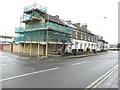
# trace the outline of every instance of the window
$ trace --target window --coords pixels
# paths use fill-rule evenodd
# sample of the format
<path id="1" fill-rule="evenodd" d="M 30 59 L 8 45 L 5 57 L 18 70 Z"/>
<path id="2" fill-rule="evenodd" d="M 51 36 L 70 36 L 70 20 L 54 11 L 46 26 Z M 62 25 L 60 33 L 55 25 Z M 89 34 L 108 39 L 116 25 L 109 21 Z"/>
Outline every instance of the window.
<path id="1" fill-rule="evenodd" d="M 86 49 L 87 43 L 84 44 L 84 49 Z"/>
<path id="2" fill-rule="evenodd" d="M 82 49 L 82 42 L 80 45 L 80 49 Z"/>
<path id="3" fill-rule="evenodd" d="M 85 34 L 85 40 L 87 40 L 87 36 Z"/>
<path id="4" fill-rule="evenodd" d="M 90 41 L 90 36 L 88 36 L 88 41 Z"/>
<path id="5" fill-rule="evenodd" d="M 83 39 L 83 35 L 81 33 L 81 41 Z"/>
<path id="6" fill-rule="evenodd" d="M 75 42 L 75 49 L 78 49 L 78 46 L 79 42 Z"/>
<path id="7" fill-rule="evenodd" d="M 93 37 L 91 37 L 92 42 L 93 41 Z"/>
<path id="8" fill-rule="evenodd" d="M 72 38 L 76 38 L 76 31 L 73 31 L 72 34 Z"/>
<path id="9" fill-rule="evenodd" d="M 76 29 L 76 38 L 78 38 L 78 31 Z"/>
<path id="10" fill-rule="evenodd" d="M 78 34 L 78 39 L 82 39 L 80 38 L 81 36 L 80 31 L 79 30 L 77 36 Z"/>

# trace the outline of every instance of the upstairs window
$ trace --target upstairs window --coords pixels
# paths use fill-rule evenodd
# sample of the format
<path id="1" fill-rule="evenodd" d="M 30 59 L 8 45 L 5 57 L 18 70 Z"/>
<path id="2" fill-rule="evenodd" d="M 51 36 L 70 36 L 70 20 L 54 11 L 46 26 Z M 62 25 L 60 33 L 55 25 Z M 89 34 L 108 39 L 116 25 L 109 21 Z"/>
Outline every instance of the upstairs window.
<path id="1" fill-rule="evenodd" d="M 81 41 L 83 38 L 83 34 L 81 34 Z"/>
<path id="2" fill-rule="evenodd" d="M 72 38 L 74 38 L 75 40 L 76 36 L 76 31 L 73 31 L 72 34 Z"/>

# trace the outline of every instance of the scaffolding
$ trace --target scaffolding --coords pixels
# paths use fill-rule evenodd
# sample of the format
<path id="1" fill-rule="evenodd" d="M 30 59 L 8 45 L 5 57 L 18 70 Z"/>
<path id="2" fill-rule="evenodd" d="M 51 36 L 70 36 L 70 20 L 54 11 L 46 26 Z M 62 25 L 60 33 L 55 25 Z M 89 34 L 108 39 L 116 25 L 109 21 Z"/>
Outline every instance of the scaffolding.
<path id="1" fill-rule="evenodd" d="M 43 12 L 47 12 L 47 7 L 42 6 L 36 3 L 33 4 L 29 6 L 25 7 L 24 8 L 24 12 L 28 12 L 32 10 L 32 11 L 35 10 L 39 10 Z"/>
<path id="2" fill-rule="evenodd" d="M 72 28 L 64 26 L 63 26 L 49 22 L 45 22 L 47 23 L 38 24 L 34 24 L 24 27 L 17 27 L 16 29 L 16 33 L 18 33 L 28 31 L 38 30 L 45 29 L 52 29 L 59 32 L 62 32 L 70 34 L 72 33 Z"/>
<path id="3" fill-rule="evenodd" d="M 47 12 L 47 8 L 42 6 L 35 3 L 36 4 L 34 4 L 30 6 L 25 7 L 24 9 L 24 13 L 22 17 L 21 18 L 21 22 L 24 23 L 25 23 L 25 27 L 21 26 L 16 28 L 15 31 L 18 34 L 16 38 L 16 42 L 23 43 L 24 45 L 24 50 L 23 48 L 24 52 L 23 50 L 24 54 L 26 50 L 26 47 L 25 43 L 29 43 L 30 44 L 28 48 L 27 49 L 30 48 L 30 56 L 31 54 L 32 43 L 38 43 L 38 58 L 39 56 L 39 52 L 40 54 L 39 48 L 40 48 L 39 44 L 43 44 L 47 46 L 45 47 L 46 51 L 46 57 L 47 55 L 48 44 L 61 44 L 61 46 L 62 50 L 61 48 L 62 51 L 64 46 L 66 45 L 64 44 L 70 44 L 71 42 L 71 37 L 72 31 L 73 31 L 71 27 L 63 25 L 61 25 L 58 23 L 54 23 L 50 21 L 49 20 L 49 16 L 47 21 L 45 17 L 42 18 L 45 18 L 45 21 L 43 22 L 42 23 L 40 18 L 42 17 L 42 16 L 40 12 L 43 12 L 41 13 L 46 14 Z"/>

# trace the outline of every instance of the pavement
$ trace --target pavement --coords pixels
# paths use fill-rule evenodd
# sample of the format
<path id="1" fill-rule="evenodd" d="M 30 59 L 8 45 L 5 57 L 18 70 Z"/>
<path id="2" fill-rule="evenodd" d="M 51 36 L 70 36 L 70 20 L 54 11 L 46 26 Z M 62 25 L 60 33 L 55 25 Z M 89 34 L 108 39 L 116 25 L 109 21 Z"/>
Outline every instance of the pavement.
<path id="1" fill-rule="evenodd" d="M 120 76 L 119 70 L 120 64 L 120 52 L 118 52 L 118 69 L 111 75 L 100 85 L 96 88 L 116 88 L 117 90 L 120 89 L 119 81 L 120 82 L 119 80 Z"/>
<path id="2" fill-rule="evenodd" d="M 45 63 L 46 62 L 53 61 L 57 61 L 61 60 L 59 61 L 64 60 L 78 58 L 82 58 L 92 56 L 94 56 L 101 55 L 109 53 L 107 52 L 93 53 L 89 54 L 79 55 L 70 55 L 66 56 L 56 55 L 49 56 L 46 58 L 45 56 L 37 58 L 39 57 L 35 56 L 32 56 L 21 53 L 17 53 L 9 52 L 9 53 L 20 56 L 21 57 L 30 57 L 30 59 L 39 60 L 40 60 L 40 61 Z"/>
<path id="3" fill-rule="evenodd" d="M 0 69 L 2 74 L 2 78 L 0 78 L 0 82 L 2 82 L 2 87 L 5 88 L 85 88 L 93 82 L 99 78 L 107 72 L 117 64 L 118 64 L 118 52 L 113 51 L 113 52 L 104 53 L 100 53 L 95 55 L 77 56 L 72 56 L 61 58 L 57 58 L 41 59 L 36 57 L 32 57 L 24 55 L 15 54 L 8 52 L 0 51 L 0 67 L 3 67 L 1 68 Z M 100 87 L 104 88 L 105 84 L 98 87 L 102 88 Z M 113 81 L 111 80 L 108 81 L 113 83 L 114 79 Z M 106 86 L 106 88 L 109 88 L 109 86 Z M 80 58 L 80 57 L 84 57 L 85 58 Z M 114 74 L 111 75 L 115 76 Z M 107 78 L 106 81 L 107 83 Z"/>

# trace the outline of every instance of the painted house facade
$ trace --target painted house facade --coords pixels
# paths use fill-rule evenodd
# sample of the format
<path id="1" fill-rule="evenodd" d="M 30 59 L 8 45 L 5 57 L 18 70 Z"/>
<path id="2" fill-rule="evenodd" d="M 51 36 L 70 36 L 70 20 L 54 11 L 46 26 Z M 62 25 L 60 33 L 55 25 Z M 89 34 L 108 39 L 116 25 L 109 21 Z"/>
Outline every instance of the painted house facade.
<path id="1" fill-rule="evenodd" d="M 70 53 L 76 54 L 74 53 L 82 54 L 83 52 L 90 51 L 90 52 L 95 51 L 96 47 L 96 35 L 92 33 L 88 30 L 87 29 L 87 25 L 86 24 L 81 26 L 80 27 L 80 23 L 77 23 L 73 24 L 72 22 L 68 21 L 68 25 L 72 27 L 73 28 L 72 37 L 71 39 L 72 43 L 71 45 L 68 45 L 67 49 L 69 54 Z"/>
<path id="2" fill-rule="evenodd" d="M 99 35 L 96 36 L 97 38 L 96 46 L 97 44 L 96 48 L 97 46 L 96 50 L 97 52 L 106 51 L 108 50 L 108 42 L 105 41 L 102 36 L 97 36 Z"/>

